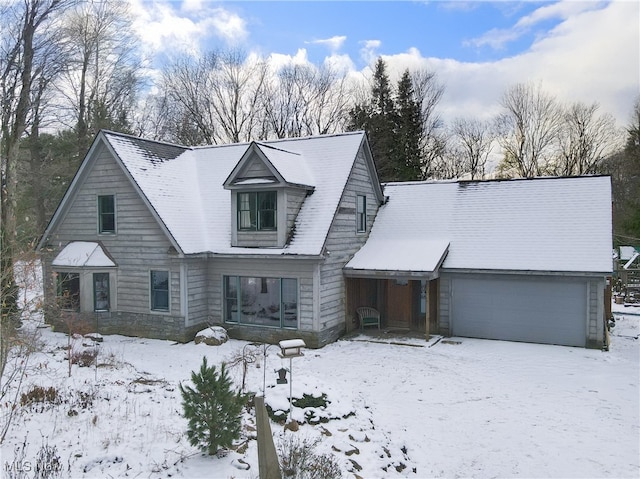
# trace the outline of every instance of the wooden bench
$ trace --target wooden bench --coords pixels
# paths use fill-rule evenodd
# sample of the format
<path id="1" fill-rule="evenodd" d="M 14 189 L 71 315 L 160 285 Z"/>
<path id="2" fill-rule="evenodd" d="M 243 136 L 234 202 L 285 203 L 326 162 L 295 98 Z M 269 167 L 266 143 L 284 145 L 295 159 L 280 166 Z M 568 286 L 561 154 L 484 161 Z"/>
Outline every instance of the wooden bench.
<path id="1" fill-rule="evenodd" d="M 360 307 L 356 310 L 358 315 L 361 329 L 364 329 L 365 326 L 377 326 L 379 330 L 381 328 L 380 321 L 380 313 L 375 309 L 371 307 Z"/>

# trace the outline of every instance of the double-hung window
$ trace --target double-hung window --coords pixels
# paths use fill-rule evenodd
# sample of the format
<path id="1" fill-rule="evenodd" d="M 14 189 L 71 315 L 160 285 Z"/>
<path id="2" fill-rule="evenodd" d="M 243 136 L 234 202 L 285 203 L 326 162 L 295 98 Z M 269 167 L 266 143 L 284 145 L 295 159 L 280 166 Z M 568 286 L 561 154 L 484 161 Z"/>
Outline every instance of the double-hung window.
<path id="1" fill-rule="evenodd" d="M 366 232 L 367 226 L 366 195 L 357 195 L 356 220 L 357 232 Z"/>
<path id="2" fill-rule="evenodd" d="M 109 273 L 93 273 L 94 297 L 94 311 L 110 311 L 110 298 L 109 277 Z"/>
<path id="3" fill-rule="evenodd" d="M 98 197 L 98 229 L 100 234 L 115 234 L 116 230 L 115 199 L 114 195 L 102 195 Z"/>
<path id="4" fill-rule="evenodd" d="M 150 303 L 151 310 L 158 311 L 162 311 L 166 312 L 169 311 L 169 271 L 153 270 L 150 273 L 150 292 L 151 294 Z"/>
<path id="5" fill-rule="evenodd" d="M 248 192 L 238 193 L 237 207 L 238 209 L 238 230 L 253 231 L 276 230 L 277 204 L 277 194 L 274 190 L 264 192 Z"/>

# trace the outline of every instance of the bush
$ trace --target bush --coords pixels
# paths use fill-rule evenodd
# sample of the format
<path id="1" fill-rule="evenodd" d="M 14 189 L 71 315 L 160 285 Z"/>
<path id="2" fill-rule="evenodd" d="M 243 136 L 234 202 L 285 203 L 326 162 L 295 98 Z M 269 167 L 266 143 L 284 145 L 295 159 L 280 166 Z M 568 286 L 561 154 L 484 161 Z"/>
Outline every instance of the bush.
<path id="1" fill-rule="evenodd" d="M 218 373 L 215 366 L 208 367 L 206 356 L 203 361 L 199 372 L 192 372 L 191 381 L 195 387 L 179 385 L 183 400 L 184 417 L 188 420 L 188 427 L 187 434 L 190 444 L 211 455 L 216 454 L 219 449 L 231 447 L 234 440 L 240 438 L 241 426 L 241 412 L 247 401 L 246 396 L 239 391 L 233 392 L 232 383 L 223 362 Z"/>
<path id="2" fill-rule="evenodd" d="M 61 400 L 58 391 L 55 387 L 48 387 L 34 386 L 26 393 L 21 394 L 21 398 L 20 402 L 21 406 L 37 403 L 60 404 Z"/>
<path id="3" fill-rule="evenodd" d="M 98 350 L 94 348 L 84 349 L 78 351 L 74 350 L 70 350 L 69 353 L 71 356 L 71 363 L 76 364 L 80 367 L 88 367 L 92 366 L 95 362 L 98 354 Z"/>
<path id="4" fill-rule="evenodd" d="M 287 434 L 279 443 L 278 448 L 278 452 L 283 478 L 290 479 L 338 479 L 342 477 L 342 472 L 340 467 L 334 457 L 329 454 L 316 454 L 315 449 L 320 440 L 312 441 L 306 438 L 301 441 L 296 434 Z"/>

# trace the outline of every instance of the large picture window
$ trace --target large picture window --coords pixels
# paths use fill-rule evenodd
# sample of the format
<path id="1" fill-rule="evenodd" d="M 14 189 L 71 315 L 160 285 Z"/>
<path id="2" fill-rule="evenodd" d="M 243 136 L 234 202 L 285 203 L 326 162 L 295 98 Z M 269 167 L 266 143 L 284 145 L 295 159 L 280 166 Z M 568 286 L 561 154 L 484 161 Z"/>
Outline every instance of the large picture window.
<path id="1" fill-rule="evenodd" d="M 169 311 L 169 271 L 164 271 L 152 270 L 150 274 L 151 305 L 151 310 L 158 311 Z"/>
<path id="2" fill-rule="evenodd" d="M 277 204 L 277 193 L 274 191 L 266 192 L 254 192 L 238 193 L 238 230 L 253 231 L 276 230 Z"/>
<path id="3" fill-rule="evenodd" d="M 60 307 L 64 310 L 80 311 L 80 278 L 78 273 L 61 272 L 57 274 L 57 293 Z"/>
<path id="4" fill-rule="evenodd" d="M 296 329 L 298 324 L 298 293 L 297 278 L 276 278 L 254 277 L 224 276 L 224 313 L 226 322 L 230 322 L 250 325 L 269 326 Z"/>
<path id="5" fill-rule="evenodd" d="M 109 273 L 93 273 L 94 299 L 94 311 L 110 311 L 110 298 L 109 277 Z"/>
<path id="6" fill-rule="evenodd" d="M 98 225 L 100 234 L 113 234 L 116 232 L 115 209 L 115 199 L 114 195 L 104 195 L 102 196 L 98 196 Z"/>

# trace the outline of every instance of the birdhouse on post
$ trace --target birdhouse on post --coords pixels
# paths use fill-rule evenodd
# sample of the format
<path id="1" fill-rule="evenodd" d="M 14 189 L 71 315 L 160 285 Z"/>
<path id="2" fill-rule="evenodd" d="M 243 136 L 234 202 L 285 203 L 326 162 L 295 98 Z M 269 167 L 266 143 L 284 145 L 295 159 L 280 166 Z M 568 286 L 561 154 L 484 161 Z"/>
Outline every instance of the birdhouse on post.
<path id="1" fill-rule="evenodd" d="M 281 352 L 277 354 L 282 358 L 288 358 L 299 357 L 304 355 L 301 350 L 302 348 L 306 347 L 305 342 L 301 339 L 293 339 L 289 340 L 283 340 L 279 342 L 279 347 L 281 348 Z"/>

